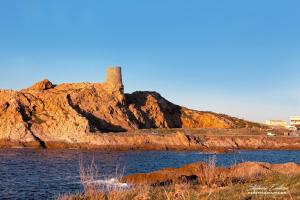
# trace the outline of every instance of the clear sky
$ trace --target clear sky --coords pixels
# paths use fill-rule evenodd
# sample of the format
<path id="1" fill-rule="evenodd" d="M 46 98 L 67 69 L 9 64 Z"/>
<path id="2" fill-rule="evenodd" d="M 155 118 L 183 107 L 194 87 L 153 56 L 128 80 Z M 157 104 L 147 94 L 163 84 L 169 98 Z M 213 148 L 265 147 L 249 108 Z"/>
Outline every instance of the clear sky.
<path id="1" fill-rule="evenodd" d="M 102 0 L 0 0 L 0 88 L 20 89 L 28 86 L 37 81 L 48 78 L 54 83 L 69 82 L 103 82 L 105 75 L 105 66 L 110 65 L 122 65 L 126 93 L 141 90 L 155 90 L 174 103 L 197 109 L 224 113 L 243 118 L 262 122 L 270 118 L 286 119 L 291 115 L 300 114 L 300 0 L 290 0 L 205 0 Z"/>

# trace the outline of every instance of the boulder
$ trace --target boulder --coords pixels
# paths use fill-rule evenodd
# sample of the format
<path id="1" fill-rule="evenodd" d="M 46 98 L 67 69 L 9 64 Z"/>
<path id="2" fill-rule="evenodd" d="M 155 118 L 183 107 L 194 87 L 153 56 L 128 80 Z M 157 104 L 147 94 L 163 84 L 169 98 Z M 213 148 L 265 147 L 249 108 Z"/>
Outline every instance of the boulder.
<path id="1" fill-rule="evenodd" d="M 30 89 L 35 90 L 47 90 L 52 88 L 55 86 L 47 79 L 44 80 L 39 82 L 33 85 Z"/>

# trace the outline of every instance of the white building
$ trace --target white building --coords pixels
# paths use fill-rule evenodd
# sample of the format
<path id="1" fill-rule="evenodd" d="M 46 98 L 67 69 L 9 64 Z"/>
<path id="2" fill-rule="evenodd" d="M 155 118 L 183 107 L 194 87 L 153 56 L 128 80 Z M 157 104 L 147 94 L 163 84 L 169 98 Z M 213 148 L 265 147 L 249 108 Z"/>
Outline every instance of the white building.
<path id="1" fill-rule="evenodd" d="M 291 116 L 290 119 L 290 125 L 298 128 L 299 130 L 300 126 L 300 116 Z"/>
<path id="2" fill-rule="evenodd" d="M 270 126 L 275 126 L 286 127 L 287 125 L 287 121 L 283 120 L 268 120 L 267 119 L 266 124 Z"/>

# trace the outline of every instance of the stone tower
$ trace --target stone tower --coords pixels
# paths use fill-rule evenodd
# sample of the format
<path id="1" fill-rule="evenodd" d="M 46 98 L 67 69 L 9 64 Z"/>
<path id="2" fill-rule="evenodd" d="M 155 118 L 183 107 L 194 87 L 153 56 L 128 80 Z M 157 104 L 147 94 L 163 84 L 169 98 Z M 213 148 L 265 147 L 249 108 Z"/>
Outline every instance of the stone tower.
<path id="1" fill-rule="evenodd" d="M 123 83 L 122 80 L 122 76 L 121 67 L 119 66 L 115 66 L 111 67 L 108 67 L 107 69 L 106 82 L 107 86 L 113 90 L 119 90 L 123 91 L 124 89 Z"/>

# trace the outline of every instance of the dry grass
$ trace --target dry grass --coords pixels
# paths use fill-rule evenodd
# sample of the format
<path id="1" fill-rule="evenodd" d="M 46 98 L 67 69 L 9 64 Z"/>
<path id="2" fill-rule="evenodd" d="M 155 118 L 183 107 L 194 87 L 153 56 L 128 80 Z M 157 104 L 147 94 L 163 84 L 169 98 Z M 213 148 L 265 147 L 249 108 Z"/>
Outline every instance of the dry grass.
<path id="1" fill-rule="evenodd" d="M 84 190 L 82 193 L 74 194 L 68 194 L 59 196 L 56 200 L 166 200 L 193 200 L 206 199 L 204 195 L 198 190 L 200 189 L 186 183 L 179 184 L 175 184 L 163 187 L 154 187 L 147 185 L 135 185 L 132 187 L 120 187 L 114 186 L 107 184 L 100 184 L 98 180 L 100 174 L 93 159 L 91 163 L 86 168 L 81 160 L 79 166 L 79 170 L 81 182 Z M 119 183 L 122 178 L 121 174 L 116 172 L 115 179 L 115 183 Z M 210 177 L 213 175 L 208 172 L 208 169 L 206 177 Z M 211 166 L 215 166 L 214 160 L 211 160 Z M 210 181 L 206 181 L 204 182 L 210 183 Z"/>
<path id="2" fill-rule="evenodd" d="M 177 184 L 172 186 L 164 187 L 152 187 L 144 185 L 136 186 L 132 188 L 125 190 L 111 190 L 106 192 L 97 190 L 92 192 L 74 195 L 65 195 L 58 198 L 58 200 L 193 200 L 206 199 L 205 193 L 204 195 L 199 191 L 187 184 Z"/>
<path id="3" fill-rule="evenodd" d="M 180 183 L 176 184 L 176 183 L 166 186 L 135 185 L 131 187 L 117 187 L 107 184 L 100 184 L 98 180 L 99 172 L 94 161 L 89 166 L 85 167 L 81 161 L 80 164 L 80 176 L 84 191 L 78 194 L 73 194 L 60 196 L 57 200 L 201 200 L 234 199 L 238 200 L 255 199 L 300 199 L 300 175 L 290 177 L 285 175 L 280 175 L 276 174 L 270 175 L 264 179 L 260 179 L 249 181 L 239 181 L 237 182 L 227 178 L 217 177 L 216 157 L 211 157 L 208 161 L 208 165 L 202 167 L 202 174 L 197 174 L 198 178 L 198 184 Z M 288 195 L 274 195 L 249 195 L 248 191 L 252 184 L 264 185 L 271 187 L 275 184 L 283 185 L 289 188 Z M 114 177 L 116 177 L 115 183 L 119 183 L 123 176 L 116 170 Z"/>
<path id="4" fill-rule="evenodd" d="M 210 157 L 208 161 L 208 165 L 203 166 L 201 170 L 203 172 L 200 174 L 198 174 L 198 178 L 201 185 L 205 185 L 205 186 L 209 187 L 209 188 L 214 186 L 216 177 L 216 156 L 212 156 L 214 157 Z"/>
<path id="5" fill-rule="evenodd" d="M 160 187 L 154 187 L 147 185 L 135 185 L 132 187 L 115 187 L 111 185 L 105 184 L 101 184 L 97 181 L 100 174 L 98 170 L 94 160 L 86 167 L 84 165 L 81 159 L 79 165 L 80 180 L 84 190 L 83 193 L 64 195 L 60 196 L 57 200 L 192 200 L 207 199 L 211 192 L 207 192 L 207 189 L 214 186 L 216 166 L 216 157 L 211 157 L 208 162 L 208 165 L 203 168 L 203 174 L 199 175 L 201 185 L 205 185 L 205 189 L 201 188 L 197 186 L 186 183 L 174 184 L 166 186 Z M 118 173 L 116 169 L 115 179 L 115 183 L 119 183 L 122 178 L 122 174 Z"/>
<path id="6" fill-rule="evenodd" d="M 85 168 L 82 160 L 80 160 L 79 166 L 79 170 L 80 178 L 84 191 L 87 196 L 96 196 L 98 192 L 99 186 L 99 184 L 95 181 L 98 180 L 99 174 L 99 172 L 94 160 L 95 159 L 93 159 L 90 165 L 89 165 Z"/>

